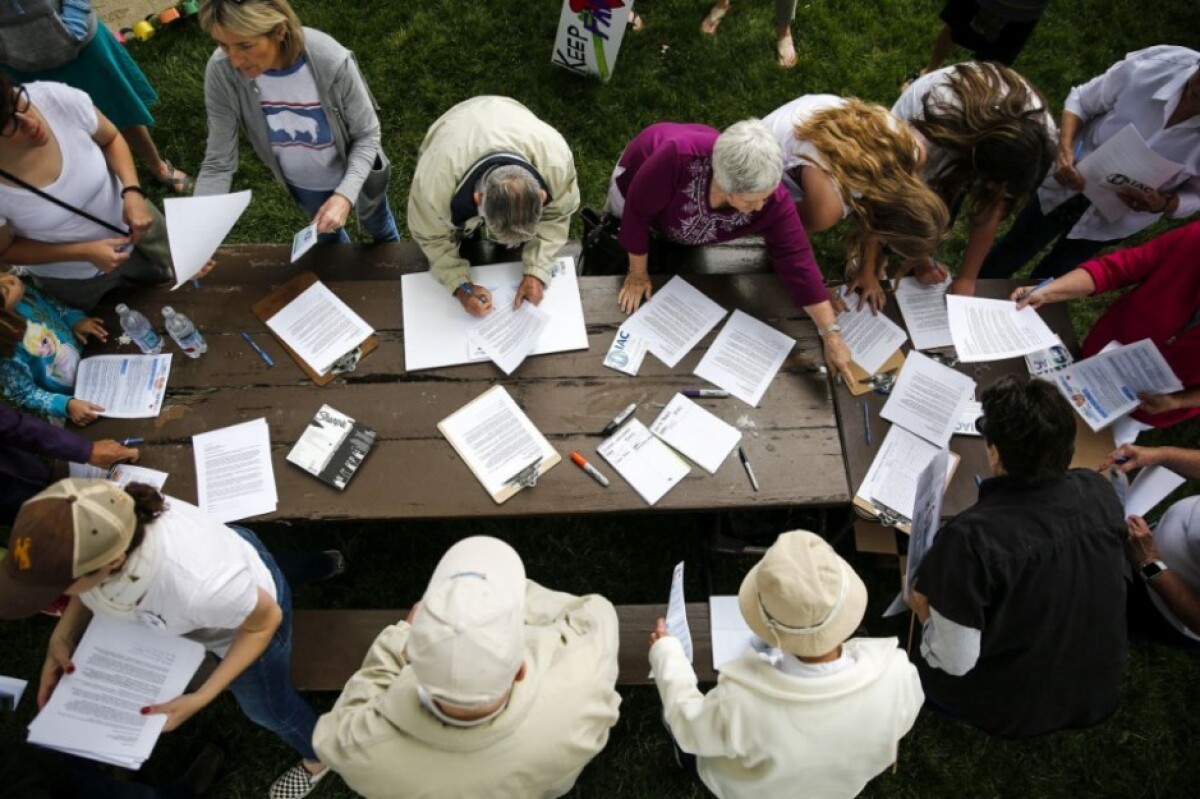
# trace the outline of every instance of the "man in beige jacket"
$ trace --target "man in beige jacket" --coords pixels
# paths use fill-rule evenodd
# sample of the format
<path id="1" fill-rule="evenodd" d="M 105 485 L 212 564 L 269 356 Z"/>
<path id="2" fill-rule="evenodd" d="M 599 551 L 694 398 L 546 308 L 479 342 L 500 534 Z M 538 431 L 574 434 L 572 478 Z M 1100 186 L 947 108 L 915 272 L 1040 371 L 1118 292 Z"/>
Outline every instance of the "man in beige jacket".
<path id="1" fill-rule="evenodd" d="M 515 100 L 497 96 L 480 96 L 458 103 L 432 124 L 420 148 L 409 196 L 407 222 L 412 235 L 429 261 L 434 277 L 453 293 L 471 315 L 484 316 L 492 310 L 489 290 L 470 281 L 467 259 L 459 255 L 462 242 L 481 236 L 485 227 L 490 238 L 506 247 L 521 247 L 525 275 L 518 289 L 514 308 L 526 298 L 537 305 L 551 280 L 555 255 L 567 241 L 570 217 L 578 208 L 580 199 L 572 153 L 561 135 Z"/>
<path id="2" fill-rule="evenodd" d="M 341 775 L 350 788 L 370 799 L 435 797 L 520 799 L 560 797 L 570 791 L 583 767 L 603 748 L 618 717 L 618 622 L 613 605 L 598 595 L 579 597 L 547 590 L 526 578 L 518 553 L 502 541 L 482 536 L 461 540 L 442 556 L 423 598 L 405 621 L 385 629 L 374 643 L 358 673 L 350 679 L 333 709 L 318 720 L 313 742 L 322 762 Z"/>

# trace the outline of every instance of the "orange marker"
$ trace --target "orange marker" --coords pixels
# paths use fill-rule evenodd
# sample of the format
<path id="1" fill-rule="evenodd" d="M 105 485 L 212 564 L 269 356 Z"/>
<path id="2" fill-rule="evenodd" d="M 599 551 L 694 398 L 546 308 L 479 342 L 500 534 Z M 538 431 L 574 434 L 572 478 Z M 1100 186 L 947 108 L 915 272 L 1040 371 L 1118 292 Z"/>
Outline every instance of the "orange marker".
<path id="1" fill-rule="evenodd" d="M 609 480 L 583 457 L 581 453 L 577 451 L 573 451 L 570 456 L 571 460 L 579 467 L 597 482 L 604 487 L 609 487 Z"/>

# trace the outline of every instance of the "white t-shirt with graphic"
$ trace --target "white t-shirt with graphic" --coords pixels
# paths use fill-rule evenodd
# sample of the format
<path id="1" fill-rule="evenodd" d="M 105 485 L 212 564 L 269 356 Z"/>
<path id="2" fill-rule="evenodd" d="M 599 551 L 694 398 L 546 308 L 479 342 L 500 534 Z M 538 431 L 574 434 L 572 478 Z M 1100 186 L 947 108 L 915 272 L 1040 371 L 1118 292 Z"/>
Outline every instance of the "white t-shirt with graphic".
<path id="1" fill-rule="evenodd" d="M 257 78 L 260 102 L 266 121 L 272 149 L 287 183 L 300 188 L 318 191 L 334 190 L 342 181 L 346 166 L 335 145 L 329 121 L 320 100 L 318 89 L 306 59 L 302 58 L 283 70 L 268 70 Z"/>

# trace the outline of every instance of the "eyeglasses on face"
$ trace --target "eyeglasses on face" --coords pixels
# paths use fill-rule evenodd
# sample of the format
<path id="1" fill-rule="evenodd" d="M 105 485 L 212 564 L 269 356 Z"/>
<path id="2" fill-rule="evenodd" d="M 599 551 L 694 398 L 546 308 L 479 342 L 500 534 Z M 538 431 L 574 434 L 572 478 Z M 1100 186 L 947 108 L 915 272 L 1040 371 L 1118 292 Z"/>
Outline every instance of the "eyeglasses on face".
<path id="1" fill-rule="evenodd" d="M 13 91 L 13 107 L 10 115 L 0 126 L 0 137 L 12 137 L 20 126 L 16 115 L 28 112 L 31 104 L 26 88 L 22 85 L 17 85 Z"/>

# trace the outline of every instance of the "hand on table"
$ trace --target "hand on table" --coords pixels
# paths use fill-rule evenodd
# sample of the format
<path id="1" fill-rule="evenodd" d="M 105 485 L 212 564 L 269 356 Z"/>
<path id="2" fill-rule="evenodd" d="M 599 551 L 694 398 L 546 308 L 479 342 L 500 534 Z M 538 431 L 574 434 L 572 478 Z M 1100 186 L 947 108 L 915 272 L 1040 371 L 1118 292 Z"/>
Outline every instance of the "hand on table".
<path id="1" fill-rule="evenodd" d="M 849 386 L 854 384 L 854 378 L 850 371 L 851 355 L 849 348 L 840 332 L 831 332 L 824 338 L 825 357 L 830 373 L 840 375 L 843 381 Z"/>
<path id="2" fill-rule="evenodd" d="M 971 297 L 975 296 L 976 292 L 976 279 L 959 275 L 952 280 L 947 292 L 948 294 Z"/>
<path id="3" fill-rule="evenodd" d="M 88 464 L 105 469 L 111 468 L 115 463 L 124 462 L 136 463 L 140 457 L 140 453 L 138 449 L 125 446 L 111 438 L 94 442 L 91 456 L 88 460 Z"/>
<path id="4" fill-rule="evenodd" d="M 619 293 L 618 300 L 621 310 L 626 314 L 630 314 L 638 308 L 643 300 L 647 300 L 652 296 L 653 290 L 649 276 L 647 272 L 628 272 Z"/>
<path id="5" fill-rule="evenodd" d="M 861 297 L 857 310 L 861 312 L 865 307 L 870 307 L 872 315 L 876 315 L 886 304 L 886 294 L 876 275 L 868 277 L 861 271 L 848 285 L 848 290 L 860 292 Z"/>
<path id="6" fill-rule="evenodd" d="M 942 283 L 949 275 L 949 271 L 946 266 L 932 257 L 919 259 L 913 270 L 913 275 L 921 285 L 933 285 Z"/>
<path id="7" fill-rule="evenodd" d="M 470 315 L 481 318 L 486 316 L 492 311 L 492 295 L 485 287 L 474 284 L 468 284 L 470 290 L 465 290 L 461 287 L 455 290 L 454 294 L 459 300 L 463 307 Z"/>
<path id="8" fill-rule="evenodd" d="M 76 338 L 81 345 L 86 344 L 89 335 L 95 338 L 102 343 L 107 341 L 108 335 L 103 325 L 103 320 L 95 317 L 86 317 L 76 323 L 72 328 L 74 334 Z"/>
<path id="9" fill-rule="evenodd" d="M 520 284 L 517 291 L 513 306 L 514 310 L 519 308 L 523 300 L 528 300 L 534 305 L 540 305 L 544 295 L 544 284 L 540 279 L 532 275 L 525 275 Z"/>

